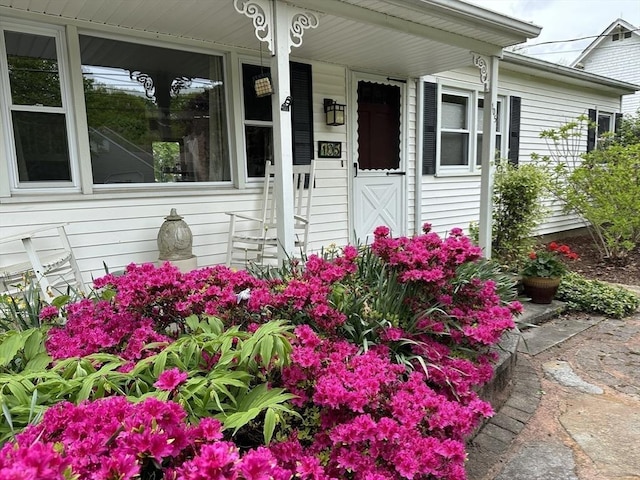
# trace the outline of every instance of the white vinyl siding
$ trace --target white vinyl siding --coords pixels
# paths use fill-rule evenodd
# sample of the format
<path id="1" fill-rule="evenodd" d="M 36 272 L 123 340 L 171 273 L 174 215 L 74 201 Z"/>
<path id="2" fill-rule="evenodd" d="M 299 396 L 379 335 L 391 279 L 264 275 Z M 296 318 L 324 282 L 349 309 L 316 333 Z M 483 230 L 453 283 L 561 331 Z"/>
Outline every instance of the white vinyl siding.
<path id="1" fill-rule="evenodd" d="M 606 38 L 581 61 L 584 71 L 635 84 L 640 83 L 640 36 L 639 32 L 633 32 L 629 38 L 622 38 L 614 43 L 610 38 Z M 640 90 L 634 94 L 626 95 L 622 97 L 622 113 L 633 115 L 640 109 Z"/>
<path id="2" fill-rule="evenodd" d="M 619 98 L 614 95 L 606 95 L 594 89 L 582 88 L 508 70 L 508 65 L 502 62 L 500 68 L 499 85 L 501 94 L 518 96 L 522 98 L 521 110 L 519 159 L 521 164 L 530 161 L 531 153 L 547 154 L 546 142 L 538 136 L 543 129 L 556 128 L 580 115 L 587 114 L 588 109 L 597 105 L 602 111 L 615 112 L 619 110 Z M 469 225 L 479 220 L 480 176 L 444 176 L 424 175 L 422 180 L 421 221 L 432 223 L 435 231 L 443 234 L 455 227 L 460 227 L 468 231 Z M 580 219 L 562 214 L 561 205 L 548 201 L 553 213 L 538 229 L 538 234 L 546 234 L 580 227 L 584 224 Z M 479 85 L 477 69 L 462 69 L 454 72 L 445 72 L 429 80 L 437 79 L 441 84 L 453 83 L 458 87 L 467 83 L 472 88 Z M 586 152 L 586 129 L 581 142 L 581 150 Z"/>

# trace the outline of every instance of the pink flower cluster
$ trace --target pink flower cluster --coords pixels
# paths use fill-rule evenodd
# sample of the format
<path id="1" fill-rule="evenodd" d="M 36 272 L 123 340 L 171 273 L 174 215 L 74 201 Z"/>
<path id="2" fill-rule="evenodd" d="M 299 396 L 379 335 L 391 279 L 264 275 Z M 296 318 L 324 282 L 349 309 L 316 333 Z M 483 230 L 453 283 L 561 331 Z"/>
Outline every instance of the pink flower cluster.
<path id="1" fill-rule="evenodd" d="M 137 478 L 163 478 L 169 480 L 289 480 L 297 472 L 280 466 L 270 450 L 263 447 L 241 453 L 236 445 L 222 439 L 221 425 L 216 419 L 204 418 L 196 427 L 185 423 L 186 414 L 178 404 L 150 398 L 134 405 L 122 397 L 111 397 L 93 402 L 85 402 L 77 406 L 64 402 L 56 405 L 47 410 L 41 423 L 30 427 L 16 437 L 16 443 L 7 443 L 0 451 L 0 478 L 8 480 L 63 480 L 69 471 L 80 480 L 127 480 Z M 301 474 L 299 478 L 310 480 L 315 477 Z"/>
<path id="2" fill-rule="evenodd" d="M 357 347 L 347 342 L 324 339 L 315 334 L 307 325 L 296 328 L 296 342 L 292 357 L 292 365 L 283 369 L 283 380 L 288 389 L 298 395 L 297 405 L 302 408 L 313 405 L 321 407 L 321 423 L 307 451 L 317 455 L 328 455 L 326 472 L 341 479 L 346 471 L 353 472 L 353 479 L 385 478 L 422 479 L 431 478 L 464 479 L 464 440 L 481 418 L 492 415 L 491 407 L 470 391 L 457 400 L 449 388 L 446 395 L 437 390 L 445 390 L 452 378 L 428 379 L 423 371 L 417 370 L 407 376 L 405 366 L 392 363 L 387 346 L 379 346 L 358 355 Z M 453 377 L 460 367 L 472 371 L 473 363 L 447 358 L 451 362 L 446 369 L 434 364 L 434 371 L 442 372 L 445 377 Z"/>
<path id="3" fill-rule="evenodd" d="M 440 336 L 440 341 L 446 341 L 444 337 L 449 335 L 454 344 L 467 344 L 475 347 L 495 344 L 505 331 L 514 327 L 513 315 L 521 311 L 521 305 L 517 302 L 503 306 L 496 290 L 495 282 L 475 279 L 464 285 L 456 285 L 457 269 L 463 264 L 474 262 L 480 259 L 481 251 L 460 229 L 453 229 L 445 240 L 432 232 L 429 223 L 423 226 L 424 234 L 410 238 L 406 237 L 392 238 L 387 227 L 379 227 L 374 231 L 375 239 L 372 250 L 398 272 L 400 281 L 412 285 L 410 302 L 415 313 L 423 316 L 415 333 L 427 333 Z"/>
<path id="4" fill-rule="evenodd" d="M 67 321 L 64 327 L 55 327 L 50 330 L 46 345 L 48 353 L 55 359 L 83 356 L 98 352 L 115 353 L 128 360 L 139 360 L 143 355 L 143 349 L 146 344 L 153 342 L 167 342 L 172 340 L 156 331 L 152 320 L 128 311 L 119 309 L 113 303 L 102 300 L 94 303 L 91 299 L 85 299 L 67 306 Z"/>

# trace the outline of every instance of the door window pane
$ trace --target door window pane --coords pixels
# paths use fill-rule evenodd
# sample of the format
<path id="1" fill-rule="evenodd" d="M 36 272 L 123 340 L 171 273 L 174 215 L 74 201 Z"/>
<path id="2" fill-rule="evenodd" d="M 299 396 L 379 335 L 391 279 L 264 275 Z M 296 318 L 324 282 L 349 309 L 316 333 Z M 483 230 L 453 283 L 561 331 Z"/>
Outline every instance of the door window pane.
<path id="1" fill-rule="evenodd" d="M 81 55 L 94 184 L 198 182 L 227 181 L 231 179 L 228 147 L 227 120 L 223 62 L 221 57 L 88 36 L 80 36 Z"/>
<path id="2" fill-rule="evenodd" d="M 54 37 L 9 31 L 5 31 L 5 40 L 7 52 L 7 58 L 12 105 L 32 105 L 56 107 L 62 107 L 62 101 L 55 41 Z"/>
<path id="3" fill-rule="evenodd" d="M 69 152 L 68 147 L 65 114 L 13 111 L 12 118 L 18 167 L 18 178 L 20 182 L 57 181 L 71 181 Z"/>

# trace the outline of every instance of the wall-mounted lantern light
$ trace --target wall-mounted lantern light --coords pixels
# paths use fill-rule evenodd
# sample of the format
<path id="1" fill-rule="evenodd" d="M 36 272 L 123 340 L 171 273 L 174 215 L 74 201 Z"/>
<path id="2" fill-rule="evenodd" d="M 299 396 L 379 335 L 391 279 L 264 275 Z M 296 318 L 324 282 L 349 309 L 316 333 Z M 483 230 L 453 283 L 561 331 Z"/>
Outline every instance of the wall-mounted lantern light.
<path id="1" fill-rule="evenodd" d="M 345 124 L 345 109 L 346 105 L 342 104 L 338 104 L 335 100 L 324 98 L 324 109 L 326 117 L 326 125 L 331 126 L 339 126 Z"/>
<path id="2" fill-rule="evenodd" d="M 255 92 L 257 97 L 262 97 L 272 95 L 274 92 L 270 77 L 268 73 L 263 73 L 258 75 L 253 78 Z"/>

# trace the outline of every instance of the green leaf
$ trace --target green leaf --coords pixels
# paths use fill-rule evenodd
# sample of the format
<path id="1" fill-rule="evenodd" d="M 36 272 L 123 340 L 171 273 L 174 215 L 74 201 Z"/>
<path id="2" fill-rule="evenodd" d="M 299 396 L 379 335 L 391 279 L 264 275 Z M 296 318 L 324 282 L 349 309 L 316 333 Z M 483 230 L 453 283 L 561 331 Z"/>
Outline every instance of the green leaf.
<path id="1" fill-rule="evenodd" d="M 10 331 L 5 335 L 0 347 L 0 366 L 7 366 L 24 346 L 24 337 L 20 332 L 14 331 Z"/>
<path id="2" fill-rule="evenodd" d="M 24 353 L 27 360 L 33 358 L 40 352 L 44 351 L 43 334 L 39 329 L 34 329 L 30 331 L 23 332 L 23 336 L 25 336 Z"/>
<path id="3" fill-rule="evenodd" d="M 23 372 L 36 372 L 40 371 L 45 370 L 47 366 L 51 363 L 52 359 L 46 352 L 39 353 L 29 360 L 25 367 Z"/>
<path id="4" fill-rule="evenodd" d="M 157 355 L 154 360 L 153 371 L 154 376 L 157 378 L 161 373 L 165 371 L 166 364 L 167 360 L 168 352 L 169 351 L 165 350 Z"/>
<path id="5" fill-rule="evenodd" d="M 269 445 L 273 435 L 275 428 L 277 417 L 275 411 L 271 408 L 267 409 L 265 416 L 264 431 L 263 429 L 265 445 Z"/>

